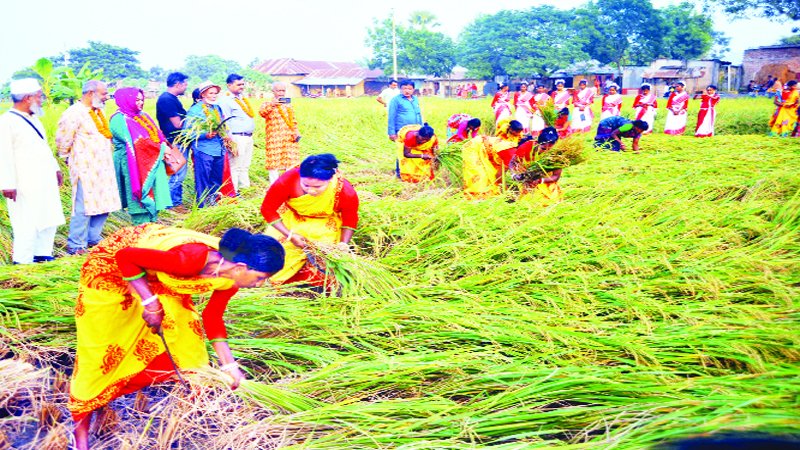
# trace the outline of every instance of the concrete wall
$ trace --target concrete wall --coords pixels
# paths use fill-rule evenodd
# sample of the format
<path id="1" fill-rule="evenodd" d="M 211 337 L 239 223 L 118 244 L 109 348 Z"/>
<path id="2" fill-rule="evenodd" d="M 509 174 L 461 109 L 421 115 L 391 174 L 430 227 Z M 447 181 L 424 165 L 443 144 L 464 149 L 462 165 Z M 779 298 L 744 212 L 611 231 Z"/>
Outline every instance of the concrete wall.
<path id="1" fill-rule="evenodd" d="M 793 79 L 797 79 L 797 75 L 800 74 L 800 46 L 794 47 L 764 48 L 749 49 L 744 51 L 743 66 L 744 73 L 742 80 L 745 85 L 751 80 L 755 80 L 757 84 L 762 84 L 766 82 L 769 76 L 778 77 L 783 84 Z"/>

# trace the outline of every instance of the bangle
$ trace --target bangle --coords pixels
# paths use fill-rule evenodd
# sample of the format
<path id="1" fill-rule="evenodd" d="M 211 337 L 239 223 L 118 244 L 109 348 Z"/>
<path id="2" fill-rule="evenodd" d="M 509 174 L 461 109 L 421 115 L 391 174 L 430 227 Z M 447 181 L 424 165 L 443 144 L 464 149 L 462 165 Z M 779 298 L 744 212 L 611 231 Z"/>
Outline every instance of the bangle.
<path id="1" fill-rule="evenodd" d="M 231 369 L 236 368 L 240 365 L 237 364 L 239 363 L 233 362 L 232 363 L 226 364 L 220 367 L 220 370 L 223 371 L 227 371 Z"/>
<path id="2" fill-rule="evenodd" d="M 146 272 L 144 271 L 138 275 L 130 277 L 123 277 L 123 280 L 128 281 L 132 281 L 141 278 L 146 275 Z"/>
<path id="3" fill-rule="evenodd" d="M 289 233 L 287 237 L 287 242 L 291 241 L 291 240 L 293 233 L 293 229 L 292 231 L 290 228 Z"/>
<path id="4" fill-rule="evenodd" d="M 163 308 L 159 308 L 158 310 L 152 311 L 145 309 L 145 312 L 152 314 L 157 314 L 163 312 Z"/>
<path id="5" fill-rule="evenodd" d="M 143 307 L 148 305 L 158 300 L 158 296 L 156 295 L 154 295 L 150 297 L 141 301 L 141 304 Z"/>
<path id="6" fill-rule="evenodd" d="M 228 339 L 224 338 L 216 338 L 218 339 L 213 339 L 209 340 L 209 343 L 218 342 L 228 342 Z"/>

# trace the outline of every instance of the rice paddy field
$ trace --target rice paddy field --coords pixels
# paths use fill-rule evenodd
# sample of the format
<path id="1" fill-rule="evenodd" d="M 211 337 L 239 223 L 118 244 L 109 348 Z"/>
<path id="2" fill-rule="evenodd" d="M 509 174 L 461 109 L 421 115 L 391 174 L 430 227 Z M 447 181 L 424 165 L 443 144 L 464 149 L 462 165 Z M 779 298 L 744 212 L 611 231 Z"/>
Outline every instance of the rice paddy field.
<path id="1" fill-rule="evenodd" d="M 192 375 L 193 395 L 170 383 L 116 400 L 102 412 L 92 430 L 94 449 L 497 449 L 627 449 L 668 448 L 675 440 L 742 433 L 796 439 L 800 413 L 800 140 L 765 138 L 772 105 L 766 98 L 723 99 L 719 106 L 716 138 L 643 136 L 640 153 L 589 152 L 587 163 L 565 169 L 561 181 L 566 201 L 547 209 L 505 198 L 468 202 L 444 175 L 425 185 L 400 184 L 394 177 L 394 147 L 386 136 L 386 115 L 374 98 L 352 99 L 297 99 L 294 103 L 303 138 L 302 154 L 333 152 L 344 162 L 339 168 L 359 191 L 361 223 L 354 239 L 357 256 L 332 256 L 328 263 L 343 282 L 342 296 L 313 297 L 265 288 L 240 292 L 231 302 L 225 316 L 234 352 L 248 372 L 249 380 L 235 393 L 226 388 L 224 374 L 212 368 Z M 10 267 L 11 232 L 4 204 L 0 203 L 0 353 L 0 448 L 67 449 L 73 424 L 65 408 L 75 343 L 74 306 L 82 257 L 63 257 L 50 264 Z M 253 183 L 236 204 L 161 216 L 165 223 L 218 234 L 232 225 L 261 232 L 265 226 L 258 210 L 268 184 L 263 162 L 263 122 L 258 121 Z M 447 117 L 460 111 L 479 117 L 493 131 L 489 100 L 426 99 L 422 101 L 425 118 L 442 137 Z M 130 224 L 125 213 L 112 214 L 106 232 Z M 46 121 L 51 142 L 60 108 L 49 111 Z M 68 229 L 62 226 L 55 242 L 62 255 Z M 691 102 L 688 129 L 693 130 L 699 101 Z M 70 187 L 62 188 L 65 212 L 70 210 Z M 655 130 L 663 130 L 664 110 L 660 110 Z M 145 108 L 154 116 L 154 99 Z M 206 299 L 194 298 L 201 310 Z"/>

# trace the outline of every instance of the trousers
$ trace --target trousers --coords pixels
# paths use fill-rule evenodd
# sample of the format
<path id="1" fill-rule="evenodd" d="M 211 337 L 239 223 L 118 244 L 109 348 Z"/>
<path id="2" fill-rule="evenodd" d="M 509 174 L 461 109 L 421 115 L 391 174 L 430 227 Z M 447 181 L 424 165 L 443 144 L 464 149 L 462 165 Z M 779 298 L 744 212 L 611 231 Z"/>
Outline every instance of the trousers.
<path id="1" fill-rule="evenodd" d="M 75 197 L 73 200 L 74 206 L 74 212 L 70 219 L 69 230 L 69 234 L 67 242 L 69 251 L 73 251 L 84 249 L 88 246 L 93 246 L 101 241 L 101 235 L 104 225 L 109 214 L 105 213 L 91 216 L 85 214 L 85 210 L 84 195 L 81 180 L 78 180 Z"/>
<path id="2" fill-rule="evenodd" d="M 32 264 L 35 256 L 52 256 L 55 235 L 57 230 L 56 226 L 38 230 L 34 218 L 33 212 L 24 195 L 17 193 L 16 201 L 7 200 L 7 204 L 13 235 L 13 262 L 21 264 Z"/>
<path id="3" fill-rule="evenodd" d="M 188 172 L 188 162 L 184 166 L 175 173 L 171 175 L 168 182 L 173 206 L 178 206 L 183 204 L 183 184 Z M 189 159 L 190 148 L 182 146 L 180 148 L 183 155 L 188 161 Z"/>
<path id="4" fill-rule="evenodd" d="M 194 157 L 195 184 L 198 207 L 203 207 L 215 205 L 217 193 L 220 189 L 223 181 L 224 163 L 224 159 L 227 155 L 216 156 L 212 156 L 202 152 L 196 151 Z"/>
<path id="5" fill-rule="evenodd" d="M 253 137 L 240 135 L 230 134 L 237 147 L 237 151 L 238 155 L 232 157 L 230 161 L 230 168 L 232 184 L 237 191 L 241 188 L 246 188 L 250 187 L 249 171 L 253 156 L 254 144 Z"/>

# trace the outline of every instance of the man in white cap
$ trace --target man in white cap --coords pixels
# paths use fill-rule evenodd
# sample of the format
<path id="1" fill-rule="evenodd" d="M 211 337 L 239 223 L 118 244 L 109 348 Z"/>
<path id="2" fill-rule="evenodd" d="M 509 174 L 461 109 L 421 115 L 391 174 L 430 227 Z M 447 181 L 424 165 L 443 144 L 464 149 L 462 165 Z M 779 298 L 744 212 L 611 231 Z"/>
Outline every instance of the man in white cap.
<path id="1" fill-rule="evenodd" d="M 10 86 L 13 108 L 0 116 L 0 189 L 6 200 L 14 238 L 13 247 L 13 262 L 20 264 L 51 261 L 56 227 L 65 223 L 59 192 L 63 179 L 59 166 L 48 144 L 45 130 L 39 118 L 44 114 L 42 107 L 44 97 L 37 81 L 29 78 L 12 82 Z"/>
<path id="2" fill-rule="evenodd" d="M 88 252 L 87 247 L 92 247 L 100 242 L 102 230 L 109 213 L 121 209 L 121 204 L 113 160 L 109 123 L 103 111 L 109 96 L 107 86 L 102 81 L 90 80 L 83 84 L 83 95 L 80 101 L 68 108 L 61 116 L 55 138 L 59 156 L 65 158 L 69 168 L 73 203 L 67 245 L 69 254 L 83 254 Z"/>

